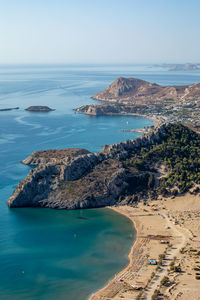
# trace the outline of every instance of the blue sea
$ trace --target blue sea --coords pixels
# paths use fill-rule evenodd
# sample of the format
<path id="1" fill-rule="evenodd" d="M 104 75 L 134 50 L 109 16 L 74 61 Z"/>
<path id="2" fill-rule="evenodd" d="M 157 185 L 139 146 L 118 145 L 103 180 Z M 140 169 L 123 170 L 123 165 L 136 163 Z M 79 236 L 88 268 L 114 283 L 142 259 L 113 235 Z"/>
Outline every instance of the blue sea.
<path id="1" fill-rule="evenodd" d="M 48 149 L 85 148 L 92 152 L 100 151 L 104 145 L 139 137 L 138 133 L 122 132 L 123 129 L 139 128 L 154 124 L 151 120 L 139 117 L 121 116 L 105 116 L 93 117 L 75 113 L 73 109 L 86 104 L 97 103 L 90 97 L 100 91 L 118 77 L 135 77 L 165 85 L 180 85 L 189 84 L 200 81 L 200 72 L 170 72 L 165 69 L 139 65 L 121 66 L 91 66 L 65 65 L 63 66 L 0 66 L 0 108 L 21 107 L 17 110 L 0 112 L 0 239 L 0 300 L 22 300 L 27 299 L 48 300 L 57 299 L 84 300 L 93 292 L 101 287 L 116 273 L 128 263 L 128 254 L 135 237 L 133 225 L 127 218 L 108 209 L 99 209 L 68 211 L 60 211 L 48 209 L 8 209 L 6 202 L 19 181 L 26 176 L 30 168 L 21 164 L 20 161 L 30 155 L 33 151 Z M 38 113 L 28 112 L 23 109 L 31 105 L 46 105 L 57 110 L 47 113 Z"/>

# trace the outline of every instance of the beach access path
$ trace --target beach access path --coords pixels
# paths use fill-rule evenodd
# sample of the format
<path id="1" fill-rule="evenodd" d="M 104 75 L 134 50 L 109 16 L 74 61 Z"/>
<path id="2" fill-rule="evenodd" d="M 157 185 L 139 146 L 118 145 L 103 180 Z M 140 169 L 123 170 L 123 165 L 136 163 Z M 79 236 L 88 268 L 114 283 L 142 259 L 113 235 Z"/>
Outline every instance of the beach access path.
<path id="1" fill-rule="evenodd" d="M 161 281 L 168 273 L 168 269 L 172 260 L 176 257 L 180 250 L 185 246 L 186 240 L 186 236 L 184 232 L 179 230 L 178 229 L 179 225 L 174 225 L 172 221 L 170 221 L 170 217 L 166 214 L 162 214 L 163 218 L 165 218 L 166 222 L 166 226 L 171 228 L 173 232 L 173 235 L 178 237 L 178 243 L 177 243 L 171 248 L 169 248 L 166 254 L 166 259 L 164 265 L 163 265 L 161 270 L 155 277 L 151 283 L 148 287 L 148 289 L 144 294 L 142 298 L 142 299 L 147 300 L 151 300 L 153 295 L 154 291 L 160 287 Z"/>

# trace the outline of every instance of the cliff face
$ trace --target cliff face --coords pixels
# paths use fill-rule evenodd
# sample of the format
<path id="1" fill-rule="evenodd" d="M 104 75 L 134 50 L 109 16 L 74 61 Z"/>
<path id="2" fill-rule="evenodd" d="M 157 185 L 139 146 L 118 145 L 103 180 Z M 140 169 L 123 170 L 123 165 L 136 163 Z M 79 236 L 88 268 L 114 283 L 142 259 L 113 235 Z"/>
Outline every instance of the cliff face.
<path id="1" fill-rule="evenodd" d="M 121 78 L 123 77 L 117 79 L 105 89 L 105 90 L 94 95 L 93 98 L 99 100 L 103 101 L 127 103 L 131 103 L 135 105 L 143 105 L 154 104 L 158 103 L 164 99 L 168 98 L 174 100 L 174 101 L 183 99 L 187 100 L 194 99 L 200 101 L 200 84 L 194 84 L 186 86 L 162 86 L 142 80 L 134 78 Z"/>
<path id="2" fill-rule="evenodd" d="M 77 156 L 85 154 L 89 154 L 90 152 L 84 149 L 69 149 L 59 150 L 49 149 L 51 150 L 47 150 L 34 152 L 26 159 L 21 162 L 26 165 L 36 166 L 40 164 L 44 165 L 45 164 L 51 163 L 52 164 L 60 163 L 62 161 L 66 162 Z"/>
<path id="3" fill-rule="evenodd" d="M 49 194 L 53 188 L 53 177 L 58 175 L 60 171 L 59 166 L 58 167 L 54 165 L 49 165 L 45 166 L 41 166 L 33 170 L 31 170 L 26 178 L 20 182 L 12 195 L 9 199 L 8 202 L 8 206 L 13 207 L 35 207 L 40 206 L 39 204 L 41 200 L 48 197 Z"/>
<path id="4" fill-rule="evenodd" d="M 25 207 L 32 206 L 47 207 L 63 209 L 69 209 L 97 207 L 114 204 L 118 200 L 120 196 L 128 194 L 133 188 L 141 190 L 146 189 L 149 173 L 145 172 L 138 173 L 137 171 L 125 168 L 124 162 L 132 153 L 136 153 L 142 147 L 150 147 L 151 145 L 159 142 L 165 132 L 166 126 L 170 125 L 163 125 L 158 128 L 152 133 L 137 139 L 119 143 L 109 146 L 105 146 L 103 151 L 94 154 L 90 153 L 86 150 L 81 149 L 51 150 L 35 152 L 22 163 L 37 165 L 35 169 L 30 171 L 27 177 L 19 183 L 17 187 L 8 201 L 8 207 Z"/>

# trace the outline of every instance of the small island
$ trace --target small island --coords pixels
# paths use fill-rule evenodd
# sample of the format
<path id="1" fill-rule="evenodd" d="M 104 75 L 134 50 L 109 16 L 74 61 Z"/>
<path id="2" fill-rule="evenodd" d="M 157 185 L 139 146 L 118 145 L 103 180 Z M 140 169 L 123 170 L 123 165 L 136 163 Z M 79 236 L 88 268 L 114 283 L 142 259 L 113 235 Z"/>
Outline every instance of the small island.
<path id="1" fill-rule="evenodd" d="M 48 112 L 56 110 L 51 108 L 50 108 L 47 106 L 30 106 L 24 110 L 27 110 L 25 111 L 38 112 Z"/>
<path id="2" fill-rule="evenodd" d="M 16 107 L 12 108 L 4 108 L 0 109 L 1 112 L 5 111 L 18 110 L 19 108 L 20 107 Z"/>

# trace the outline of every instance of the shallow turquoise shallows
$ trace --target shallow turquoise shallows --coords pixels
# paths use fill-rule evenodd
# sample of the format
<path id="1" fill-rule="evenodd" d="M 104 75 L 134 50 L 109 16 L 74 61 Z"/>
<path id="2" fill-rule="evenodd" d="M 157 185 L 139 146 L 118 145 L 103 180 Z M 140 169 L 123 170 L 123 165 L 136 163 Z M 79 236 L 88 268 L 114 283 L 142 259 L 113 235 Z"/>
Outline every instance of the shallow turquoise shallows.
<path id="1" fill-rule="evenodd" d="M 19 163 L 34 151 L 48 149 L 85 148 L 93 152 L 100 151 L 103 145 L 138 137 L 137 133 L 125 132 L 121 130 L 139 128 L 154 124 L 151 120 L 139 117 L 121 116 L 112 116 L 90 117 L 86 115 L 76 114 L 72 109 L 86 104 L 97 103 L 90 97 L 97 92 L 102 90 L 116 78 L 120 76 L 135 77 L 161 84 L 186 84 L 200 81 L 200 73 L 178 73 L 141 66 L 84 66 L 14 67 L 0 67 L 0 108 L 14 107 L 19 106 L 19 110 L 0 112 L 0 300 L 34 300 L 50 300 L 57 299 L 84 300 L 93 292 L 101 287 L 116 273 L 128 263 L 128 254 L 135 237 L 132 223 L 126 218 L 108 209 L 99 209 L 72 211 L 61 211 L 46 209 L 7 209 L 6 202 L 19 181 L 26 176 L 30 168 Z M 31 105 L 47 105 L 57 110 L 47 113 L 32 113 L 23 110 Z"/>

